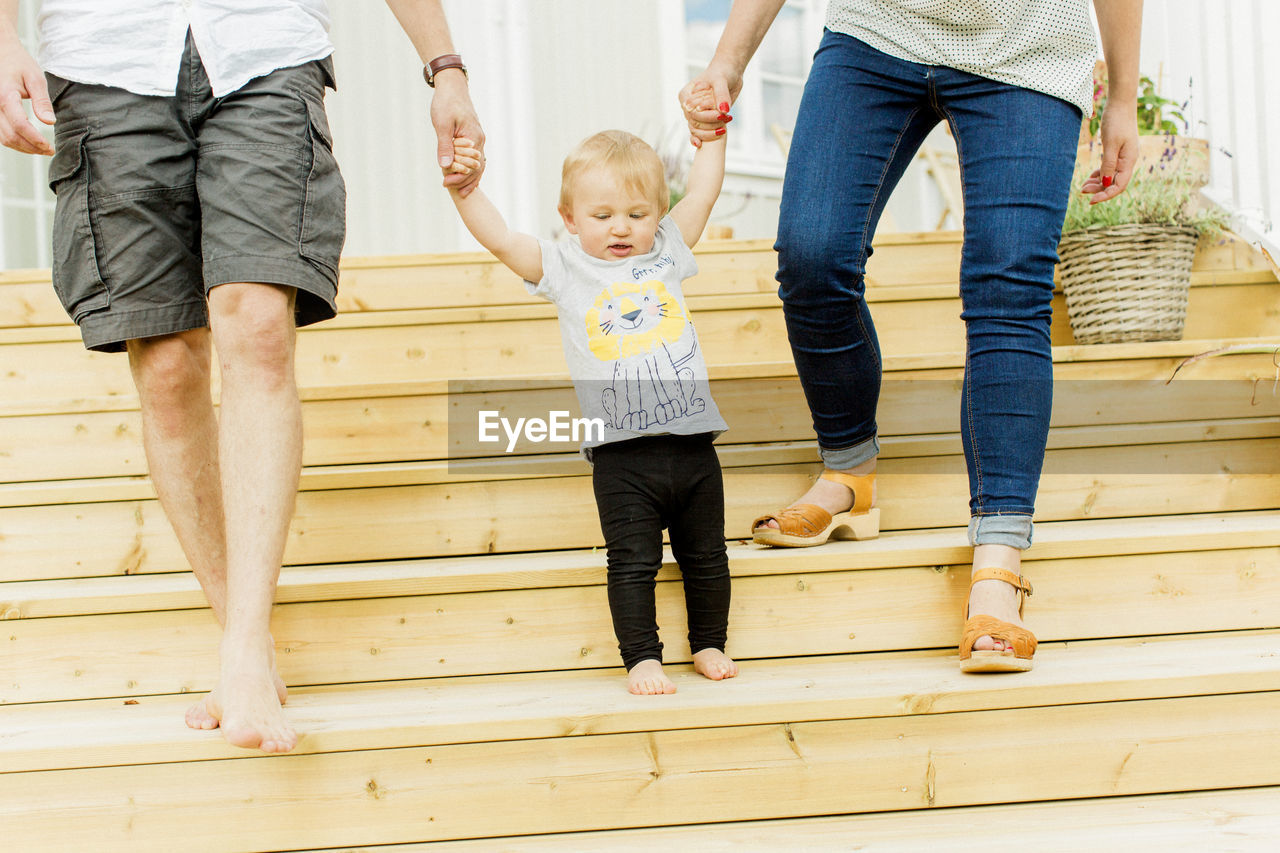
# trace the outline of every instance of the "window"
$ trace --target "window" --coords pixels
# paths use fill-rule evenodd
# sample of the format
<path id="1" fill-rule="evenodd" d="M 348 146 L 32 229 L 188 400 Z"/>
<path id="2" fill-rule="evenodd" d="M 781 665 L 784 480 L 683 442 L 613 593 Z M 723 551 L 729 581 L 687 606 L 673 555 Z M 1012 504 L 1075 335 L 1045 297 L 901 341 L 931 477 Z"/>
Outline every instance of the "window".
<path id="1" fill-rule="evenodd" d="M 817 0 L 788 0 L 779 13 L 744 75 L 743 88 L 735 105 L 733 131 L 728 135 L 731 171 L 767 175 L 780 175 L 785 159 L 775 131 L 790 132 L 795 123 L 803 87 L 822 28 L 821 10 Z M 685 60 L 689 78 L 701 72 L 713 55 L 731 6 L 731 0 L 685 0 Z"/>
<path id="2" fill-rule="evenodd" d="M 0 146 L 0 269 L 50 266 L 51 226 L 55 196 L 47 189 L 48 157 L 23 154 Z M 24 45 L 33 52 L 38 40 L 30 4 L 21 4 L 19 11 L 19 29 Z M 48 138 L 52 139 L 52 129 L 37 122 Z"/>

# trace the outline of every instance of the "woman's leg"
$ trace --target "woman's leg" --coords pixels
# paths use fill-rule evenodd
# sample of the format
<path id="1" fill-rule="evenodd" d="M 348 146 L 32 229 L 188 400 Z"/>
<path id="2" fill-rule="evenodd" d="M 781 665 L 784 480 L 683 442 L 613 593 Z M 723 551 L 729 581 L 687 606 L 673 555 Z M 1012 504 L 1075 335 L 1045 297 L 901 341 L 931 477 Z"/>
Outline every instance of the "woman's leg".
<path id="1" fill-rule="evenodd" d="M 1081 118 L 1078 108 L 1050 96 L 947 69 L 938 79 L 938 98 L 957 141 L 964 189 L 965 235 L 961 271 L 961 292 L 967 336 L 966 368 L 962 399 L 961 432 L 971 488 L 971 538 L 975 568 L 996 567 L 1019 572 L 1022 550 L 1030 546 L 1034 503 L 1045 451 L 1052 400 L 1053 369 L 1049 334 L 1054 270 Z M 1016 589 L 1001 580 L 983 580 L 973 587 L 970 614 L 987 614 L 1020 626 Z M 1001 649 L 1005 644 L 982 637 L 975 649 Z"/>
<path id="2" fill-rule="evenodd" d="M 781 205 L 778 241 L 780 294 L 797 371 L 810 409 L 823 460 L 827 467 L 863 475 L 873 470 L 877 453 L 876 410 L 881 374 L 880 348 L 864 297 L 864 272 L 875 228 L 890 193 L 926 135 L 941 117 L 927 98 L 927 67 L 892 58 L 848 36 L 828 32 L 822 41 L 804 91 L 789 155 Z M 815 503 L 833 512 L 849 509 L 853 501 L 849 488 L 829 481 L 818 481 L 799 503 Z"/>

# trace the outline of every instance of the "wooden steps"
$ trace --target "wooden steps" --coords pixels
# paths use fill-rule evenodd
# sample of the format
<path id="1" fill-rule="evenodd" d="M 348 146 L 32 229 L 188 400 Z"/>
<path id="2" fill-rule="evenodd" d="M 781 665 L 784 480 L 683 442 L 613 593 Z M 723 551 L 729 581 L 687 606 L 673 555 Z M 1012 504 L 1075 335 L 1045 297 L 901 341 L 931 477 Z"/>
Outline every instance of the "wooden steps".
<path id="1" fill-rule="evenodd" d="M 283 676 L 292 685 L 618 666 L 604 587 L 603 553 L 419 562 L 400 566 L 336 566 L 286 572 L 273 624 Z M 1089 522 L 1049 527 L 1058 557 L 1027 563 L 1040 594 L 1027 622 L 1043 641 L 1272 627 L 1276 618 L 1262 603 L 1280 597 L 1280 519 L 1260 514 L 1151 520 L 1143 555 L 1141 542 L 1119 552 L 1105 525 L 1091 532 Z M 835 543 L 818 555 L 737 545 L 730 560 L 735 579 L 729 645 L 745 658 L 947 647 L 958 637 L 966 578 L 963 530 L 885 536 L 873 543 Z M 0 686 L 0 704 L 208 690 L 216 674 L 217 625 L 200 605 L 191 580 L 164 575 L 4 585 L 5 629 L 13 659 Z M 682 592 L 669 561 L 658 588 L 659 616 L 668 661 L 688 661 Z M 131 600 L 126 592 L 140 580 L 144 588 Z"/>
<path id="2" fill-rule="evenodd" d="M 533 304 L 517 277 L 485 252 L 343 259 L 338 303 L 341 315 L 421 308 L 485 308 Z M 961 234 L 956 232 L 878 234 L 866 273 L 869 296 L 873 301 L 891 293 L 910 298 L 932 295 L 936 286 L 950 287 L 949 297 L 954 297 L 960 264 Z M 773 294 L 778 286 L 774 277 L 777 265 L 771 239 L 743 241 L 704 241 L 695 250 L 701 272 L 686 288 L 691 295 Z M 0 328 L 67 326 L 69 322 L 51 290 L 48 270 L 0 271 Z M 1275 282 L 1266 261 L 1241 239 L 1230 236 L 1198 247 L 1193 272 L 1193 287 Z M 1195 322 L 1208 321 L 1207 317 L 1192 316 Z"/>
<path id="3" fill-rule="evenodd" d="M 567 377 L 463 382 L 394 380 L 365 385 L 304 387 L 305 463 L 309 466 L 452 459 L 501 455 L 507 444 L 480 444 L 475 429 L 455 425 L 478 423 L 478 413 L 484 409 L 533 414 L 563 409 L 577 415 L 578 406 Z M 1055 349 L 1056 401 L 1053 422 L 1056 427 L 1274 417 L 1280 410 L 1280 398 L 1265 392 L 1275 369 L 1267 352 L 1229 353 L 1178 368 L 1186 358 L 1236 342 L 1222 339 L 1153 345 L 1135 344 Z M 0 477 L 7 482 L 129 476 L 145 474 L 139 415 L 132 395 L 64 400 L 54 390 L 43 403 L 19 396 L 1 403 L 0 451 L 6 463 Z M 792 365 L 743 363 L 713 369 L 712 392 L 730 428 L 720 444 L 812 440 L 812 427 Z M 881 434 L 886 437 L 957 432 L 963 359 L 960 354 L 942 354 L 929 358 L 888 358 L 882 392 Z M 520 441 L 514 455 L 546 452 L 547 446 Z M 1250 339 L 1262 349 L 1266 339 Z"/>
<path id="4" fill-rule="evenodd" d="M 379 486 L 376 479 L 357 481 L 352 487 L 301 491 L 284 558 L 289 565 L 590 547 L 602 544 L 588 475 L 460 482 L 432 482 L 427 470 L 426 482 Z M 1275 475 L 1275 437 L 1217 441 L 1196 441 L 1141 446 L 1146 458 L 1135 460 L 1133 447 L 1107 447 L 1049 451 L 1037 503 L 1037 516 L 1042 521 L 1256 510 L 1276 506 L 1280 480 Z M 28 580 L 176 571 L 186 564 L 156 500 L 127 500 L 0 507 L 0 533 L 5 539 L 7 557 L 0 569 L 3 580 Z M 882 530 L 896 530 L 967 524 L 967 481 L 959 454 L 885 459 L 881 466 Z M 816 471 L 812 462 L 734 466 L 733 454 L 726 453 L 726 532 L 732 538 L 747 536 L 752 518 L 775 509 L 776 494 L 802 494 Z M 554 529 L 539 524 L 533 507 L 550 502 L 559 507 L 560 521 Z M 801 448 L 803 457 L 814 458 L 812 448 Z M 1173 470 L 1152 474 L 1161 463 Z"/>
<path id="5" fill-rule="evenodd" d="M 976 677 L 959 673 L 951 650 L 800 657 L 753 661 L 740 679 L 715 684 L 697 675 L 688 665 L 672 667 L 680 691 L 662 700 L 631 696 L 622 686 L 622 669 L 409 680 L 293 689 L 289 702 L 290 714 L 306 732 L 296 754 L 316 754 L 389 748 L 764 724 L 782 719 L 793 722 L 951 714 L 959 712 L 1280 690 L 1280 632 L 1250 631 L 1147 638 L 1044 644 L 1044 664 L 1023 680 Z M 190 696 L 176 694 L 139 697 L 133 705 L 115 699 L 1 707 L 0 756 L 8 772 L 248 758 L 250 754 L 226 744 L 216 732 L 189 733 L 181 719 Z M 53 732 L 61 732 L 56 750 L 50 748 Z"/>
<path id="6" fill-rule="evenodd" d="M 278 602 L 289 603 L 596 585 L 604 582 L 604 552 L 595 548 L 588 550 L 285 567 L 280 576 Z M 1265 548 L 1280 544 L 1280 516 L 1270 511 L 1146 517 L 1137 525 L 1129 518 L 1039 523 L 1035 529 L 1035 560 L 1089 559 L 1113 556 Z M 192 574 L 184 572 L 0 583 L 0 621 L 131 612 L 201 609 L 205 603 Z M 758 548 L 741 541 L 729 543 L 734 577 L 928 566 L 943 567 L 964 563 L 970 554 L 963 530 L 956 527 L 892 532 L 865 542 L 831 542 L 824 548 L 806 550 Z M 667 551 L 658 578 L 663 581 L 678 579 L 678 569 Z"/>
<path id="7" fill-rule="evenodd" d="M 1237 240 L 1200 248 L 1185 342 L 1078 347 L 1055 315 L 1055 411 L 1027 573 L 1037 587 L 1025 617 L 1042 641 L 1035 671 L 1012 679 L 961 675 L 954 658 L 967 579 L 967 487 L 959 439 L 958 235 L 903 235 L 876 245 L 868 290 L 885 345 L 879 539 L 793 552 L 729 543 L 734 585 L 729 647 L 744 669 L 739 679 L 712 684 L 690 671 L 678 571 L 668 555 L 658 581 L 659 620 L 678 694 L 636 698 L 625 693 L 605 598 L 605 562 L 586 464 L 574 452 L 523 443 L 507 456 L 458 428 L 482 408 L 575 409 L 551 308 L 528 298 L 516 278 L 480 255 L 346 261 L 340 319 L 300 334 L 299 369 L 307 437 L 305 468 L 272 627 L 301 743 L 291 756 L 263 757 L 182 725 L 182 708 L 214 682 L 217 630 L 145 478 L 136 401 L 124 359 L 84 353 L 39 274 L 0 274 L 0 610 L 6 653 L 0 680 L 0 825 L 27 850 L 406 850 L 680 849 L 921 849 L 934 842 L 962 849 L 1140 848 L 1243 849 L 1273 839 L 1280 822 L 1280 605 L 1280 399 L 1271 394 L 1280 302 L 1274 275 Z M 751 519 L 805 488 L 816 469 L 812 432 L 785 341 L 768 241 L 701 247 L 701 274 L 689 289 L 718 402 L 732 429 L 720 440 L 730 536 L 745 536 Z M 1178 369 L 1191 356 L 1245 343 L 1260 351 L 1219 354 Z M 540 523 L 535 507 L 557 506 L 557 525 Z"/>
<path id="8" fill-rule="evenodd" d="M 605 853 L 647 853 L 657 849 L 709 853 L 754 850 L 801 850 L 812 853 L 858 850 L 867 853 L 914 853 L 934 846 L 957 853 L 1025 853 L 1078 853 L 1082 850 L 1159 850 L 1168 853 L 1204 853 L 1210 851 L 1269 853 L 1280 835 L 1280 788 L 1248 789 L 1014 805 L 904 811 L 884 814 L 733 823 L 652 829 L 578 833 L 384 847 L 343 848 L 343 853 L 540 853 L 547 851 L 601 851 Z"/>
<path id="9" fill-rule="evenodd" d="M 1045 648 L 1039 669 L 1022 679 L 998 679 L 959 675 L 949 655 L 910 654 L 753 663 L 737 680 L 716 684 L 681 674 L 681 691 L 668 701 L 625 695 L 617 677 L 490 679 L 321 691 L 297 696 L 301 714 L 318 720 L 297 754 L 267 759 L 237 756 L 213 733 L 185 733 L 177 716 L 182 697 L 106 707 L 79 704 L 17 711 L 3 745 L 7 773 L 0 774 L 0 816 L 17 837 L 41 837 L 50 849 L 163 849 L 152 840 L 182 836 L 184 850 L 273 849 L 582 830 L 632 825 L 701 822 L 710 811 L 722 821 L 1121 795 L 1280 783 L 1280 740 L 1272 721 L 1280 683 L 1280 638 L 1275 631 L 1129 643 L 1084 643 Z M 72 732 L 65 753 L 86 766 L 48 770 L 48 741 L 54 732 Z M 200 779 L 199 808 L 192 800 L 187 778 Z M 1029 775 L 1022 769 L 1047 763 L 1057 772 Z"/>

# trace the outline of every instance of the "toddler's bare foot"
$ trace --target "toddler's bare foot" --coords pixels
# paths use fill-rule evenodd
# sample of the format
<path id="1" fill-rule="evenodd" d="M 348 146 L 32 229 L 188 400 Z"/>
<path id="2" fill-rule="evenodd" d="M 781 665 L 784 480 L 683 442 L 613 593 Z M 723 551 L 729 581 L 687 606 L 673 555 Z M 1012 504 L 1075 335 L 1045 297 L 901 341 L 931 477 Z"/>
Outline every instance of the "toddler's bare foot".
<path id="1" fill-rule="evenodd" d="M 218 690 L 206 698 L 205 705 L 212 716 L 219 720 L 225 739 L 234 746 L 257 749 L 269 753 L 288 752 L 295 747 L 299 738 L 285 718 L 276 685 L 273 642 L 268 634 L 264 639 L 249 641 L 242 645 L 223 642 L 221 677 Z"/>
<path id="2" fill-rule="evenodd" d="M 693 654 L 693 665 L 696 672 L 711 680 L 717 681 L 735 677 L 738 673 L 738 665 L 722 651 L 714 648 L 707 648 Z"/>
<path id="3" fill-rule="evenodd" d="M 212 708 L 220 708 L 221 704 L 217 697 L 218 689 L 215 689 L 189 706 L 185 714 L 185 723 L 191 729 L 207 730 L 218 728 L 220 724 L 220 718 L 213 713 Z M 273 673 L 273 677 L 276 693 L 281 705 L 287 703 L 287 688 L 283 680 L 278 673 Z"/>
<path id="4" fill-rule="evenodd" d="M 665 674 L 659 660 L 649 659 L 639 662 L 628 671 L 628 689 L 630 693 L 638 695 L 658 695 L 675 693 L 677 689 L 675 684 Z"/>

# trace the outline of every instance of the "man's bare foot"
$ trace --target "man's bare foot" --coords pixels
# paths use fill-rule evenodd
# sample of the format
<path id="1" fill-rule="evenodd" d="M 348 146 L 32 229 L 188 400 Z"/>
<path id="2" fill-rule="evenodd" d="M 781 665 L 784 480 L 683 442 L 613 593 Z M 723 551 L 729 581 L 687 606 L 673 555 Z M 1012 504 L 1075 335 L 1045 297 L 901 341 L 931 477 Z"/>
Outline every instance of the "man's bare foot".
<path id="1" fill-rule="evenodd" d="M 265 639 L 246 643 L 247 648 L 223 641 L 221 677 L 218 690 L 206 697 L 205 704 L 210 714 L 220 721 L 224 738 L 232 745 L 245 748 L 255 748 L 268 753 L 288 752 L 296 746 L 299 737 L 285 718 L 276 684 L 273 642 L 268 634 Z"/>
<path id="2" fill-rule="evenodd" d="M 693 665 L 696 672 L 711 680 L 717 681 L 735 677 L 738 673 L 738 665 L 722 651 L 714 648 L 707 648 L 693 654 Z"/>
<path id="3" fill-rule="evenodd" d="M 220 703 L 216 696 L 219 689 L 215 689 L 189 706 L 185 715 L 185 722 L 190 729 L 209 730 L 220 727 L 220 719 L 211 711 L 209 707 L 220 708 Z M 283 680 L 277 672 L 273 676 L 276 692 L 281 705 L 287 703 L 287 688 Z"/>
<path id="4" fill-rule="evenodd" d="M 639 662 L 628 671 L 628 689 L 630 693 L 638 695 L 652 695 L 671 694 L 677 691 L 676 685 L 665 674 L 659 660 L 649 659 Z"/>
<path id="5" fill-rule="evenodd" d="M 806 493 L 787 507 L 803 504 L 815 504 L 833 515 L 850 510 L 855 502 L 852 490 L 842 484 L 829 480 L 817 479 Z M 875 470 L 875 459 L 851 469 L 847 473 L 857 476 L 862 476 Z M 758 525 L 757 529 L 767 528 L 780 529 L 777 520 L 770 519 Z M 872 505 L 875 506 L 876 492 L 873 484 L 872 497 Z"/>

